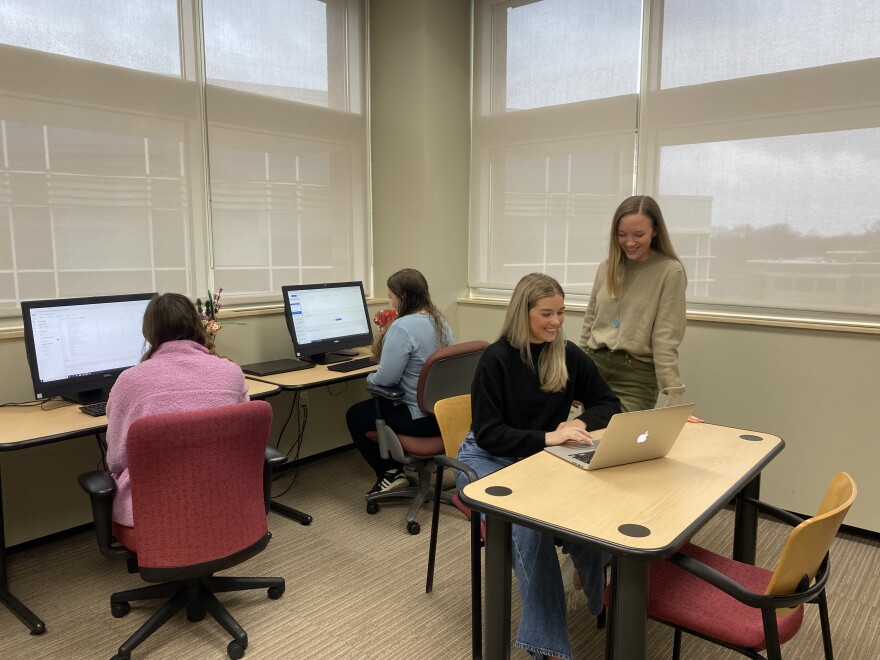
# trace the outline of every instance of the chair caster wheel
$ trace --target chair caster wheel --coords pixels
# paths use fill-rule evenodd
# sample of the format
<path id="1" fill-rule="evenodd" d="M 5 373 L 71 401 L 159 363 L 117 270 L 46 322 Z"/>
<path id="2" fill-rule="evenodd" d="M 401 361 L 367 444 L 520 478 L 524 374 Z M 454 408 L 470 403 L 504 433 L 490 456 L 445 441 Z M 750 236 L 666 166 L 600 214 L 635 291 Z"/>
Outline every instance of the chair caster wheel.
<path id="1" fill-rule="evenodd" d="M 269 588 L 267 594 L 269 598 L 274 600 L 278 599 L 282 596 L 285 591 L 285 587 L 273 587 Z"/>
<path id="2" fill-rule="evenodd" d="M 597 628 L 601 629 L 605 628 L 606 624 L 607 614 L 607 610 L 604 605 L 601 612 L 597 614 L 597 618 L 596 623 Z"/>
<path id="3" fill-rule="evenodd" d="M 206 616 L 206 612 L 204 607 L 197 603 L 189 603 L 186 607 L 187 620 L 191 622 L 198 622 L 203 620 Z"/>
<path id="4" fill-rule="evenodd" d="M 231 660 L 240 660 L 244 656 L 246 647 L 246 643 L 243 644 L 235 641 L 233 641 L 228 644 L 227 649 L 227 654 Z"/>
<path id="5" fill-rule="evenodd" d="M 366 510 L 369 515 L 375 515 L 379 510 L 379 505 L 374 502 L 368 502 L 366 506 Z"/>
<path id="6" fill-rule="evenodd" d="M 407 523 L 407 530 L 411 535 L 415 535 L 419 534 L 420 530 L 420 524 L 416 521 L 411 521 Z"/>
<path id="7" fill-rule="evenodd" d="M 125 601 L 121 602 L 115 602 L 111 603 L 111 613 L 114 618 L 122 618 L 130 612 L 131 608 L 130 604 Z"/>

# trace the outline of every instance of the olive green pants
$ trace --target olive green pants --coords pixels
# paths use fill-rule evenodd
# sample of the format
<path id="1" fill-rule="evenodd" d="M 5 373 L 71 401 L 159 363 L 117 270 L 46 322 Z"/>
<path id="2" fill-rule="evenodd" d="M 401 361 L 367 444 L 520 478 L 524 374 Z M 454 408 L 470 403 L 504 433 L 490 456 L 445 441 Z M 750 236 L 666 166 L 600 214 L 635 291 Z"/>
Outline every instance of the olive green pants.
<path id="1" fill-rule="evenodd" d="M 595 350 L 587 348 L 587 353 L 596 365 L 602 376 L 620 400 L 623 412 L 628 412 L 655 408 L 659 392 L 654 365 L 634 358 L 623 351 L 611 351 L 606 348 Z"/>

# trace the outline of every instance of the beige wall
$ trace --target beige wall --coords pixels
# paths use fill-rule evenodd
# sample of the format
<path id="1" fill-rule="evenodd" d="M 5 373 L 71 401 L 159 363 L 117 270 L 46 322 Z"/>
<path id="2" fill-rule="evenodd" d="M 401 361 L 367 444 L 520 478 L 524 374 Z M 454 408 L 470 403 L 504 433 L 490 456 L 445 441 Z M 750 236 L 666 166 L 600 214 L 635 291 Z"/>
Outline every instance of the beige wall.
<path id="1" fill-rule="evenodd" d="M 373 234 L 374 272 L 377 296 L 383 293 L 386 277 L 401 267 L 417 267 L 427 277 L 433 297 L 457 331 L 456 299 L 467 291 L 468 189 L 469 182 L 470 8 L 469 0 L 371 0 L 370 13 Z"/>
<path id="2" fill-rule="evenodd" d="M 465 0 L 372 0 L 371 9 L 373 208 L 374 270 L 378 295 L 388 274 L 404 266 L 417 267 L 427 275 L 436 303 L 447 313 L 459 340 L 496 338 L 505 308 L 455 303 L 467 291 L 469 116 L 469 2 Z M 849 470 L 860 485 L 860 497 L 846 522 L 880 532 L 880 487 L 873 475 L 879 466 L 876 433 L 880 426 L 880 339 L 876 336 L 691 322 L 682 350 L 682 373 L 699 413 L 713 422 L 769 431 L 786 439 L 787 448 L 764 473 L 763 492 L 769 501 L 802 512 L 813 511 L 833 471 Z M 100 458 L 93 437 L 0 455 L 8 545 L 12 545 L 89 521 L 87 505 L 75 482 L 76 473 L 94 468 Z M 365 396 L 362 382 L 310 391 L 309 418 L 303 456 L 348 443 L 342 415 L 349 404 Z M 219 338 L 220 351 L 243 363 L 290 356 L 290 341 L 280 314 L 243 318 L 244 326 L 227 325 Z M 21 339 L 0 340 L 0 402 L 33 398 Z M 276 420 L 274 439 L 291 406 L 290 394 L 272 399 Z M 569 336 L 577 337 L 581 314 L 571 313 L 567 325 Z M 293 437 L 289 428 L 283 446 Z"/>

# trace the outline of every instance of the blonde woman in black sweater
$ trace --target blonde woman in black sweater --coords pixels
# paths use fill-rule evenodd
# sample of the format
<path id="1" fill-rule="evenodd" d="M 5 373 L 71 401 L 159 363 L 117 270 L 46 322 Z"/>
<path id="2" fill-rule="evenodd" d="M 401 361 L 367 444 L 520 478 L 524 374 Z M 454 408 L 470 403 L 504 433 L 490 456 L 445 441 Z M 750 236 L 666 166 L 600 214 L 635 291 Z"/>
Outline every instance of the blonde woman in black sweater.
<path id="1" fill-rule="evenodd" d="M 591 444 L 590 430 L 604 428 L 612 415 L 620 411 L 620 403 L 589 358 L 577 346 L 565 340 L 561 329 L 564 321 L 564 292 L 554 278 L 535 272 L 521 279 L 514 291 L 499 339 L 487 348 L 478 364 L 472 387 L 473 429 L 462 445 L 458 457 L 482 477 L 552 445 L 567 443 Z M 538 658 L 572 658 L 566 624 L 564 590 L 553 537 L 515 524 L 512 529 L 514 569 L 517 575 L 522 611 L 516 645 Z M 585 586 L 591 612 L 601 612 L 605 557 L 595 548 L 579 544 L 565 545 Z M 583 414 L 567 422 L 571 404 L 576 400 L 583 404 Z"/>

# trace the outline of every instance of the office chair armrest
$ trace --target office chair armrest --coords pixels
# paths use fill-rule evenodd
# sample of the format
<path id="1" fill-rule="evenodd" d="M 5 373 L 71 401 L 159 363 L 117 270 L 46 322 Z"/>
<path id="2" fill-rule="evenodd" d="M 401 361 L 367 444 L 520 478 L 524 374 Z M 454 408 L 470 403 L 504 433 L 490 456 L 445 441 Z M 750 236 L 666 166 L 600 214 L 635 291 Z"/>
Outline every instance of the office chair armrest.
<path id="1" fill-rule="evenodd" d="M 800 524 L 808 518 L 788 511 L 762 501 L 747 497 L 738 497 L 737 500 L 753 506 L 763 513 L 771 516 L 794 527 Z"/>
<path id="2" fill-rule="evenodd" d="M 401 400 L 404 396 L 404 390 L 398 386 L 393 386 L 389 387 L 367 383 L 366 388 L 371 394 L 392 400 Z"/>
<path id="3" fill-rule="evenodd" d="M 286 454 L 278 449 L 267 445 L 265 452 L 265 462 L 271 467 L 277 467 L 286 463 L 288 459 Z"/>
<path id="4" fill-rule="evenodd" d="M 113 544 L 112 529 L 112 509 L 113 499 L 117 490 L 115 481 L 109 472 L 103 471 L 91 471 L 78 476 L 78 482 L 85 492 L 89 495 L 95 528 L 97 543 L 102 554 L 111 559 L 127 559 L 133 556 L 131 552 L 122 546 Z"/>
<path id="5" fill-rule="evenodd" d="M 109 472 L 103 471 L 92 471 L 78 475 L 78 481 L 80 485 L 90 498 L 109 499 L 111 503 L 117 489 L 115 481 Z"/>
<path id="6" fill-rule="evenodd" d="M 469 483 L 476 481 L 479 478 L 476 472 L 468 465 L 456 459 L 443 455 L 434 458 L 435 463 L 461 471 L 466 475 Z"/>
<path id="7" fill-rule="evenodd" d="M 757 608 L 779 608 L 792 607 L 811 600 L 817 596 L 824 588 L 828 578 L 828 553 L 824 558 L 813 584 L 790 595 L 782 596 L 772 596 L 754 592 L 744 587 L 724 574 L 692 557 L 677 552 L 667 560 L 684 570 L 709 583 L 744 604 Z"/>

